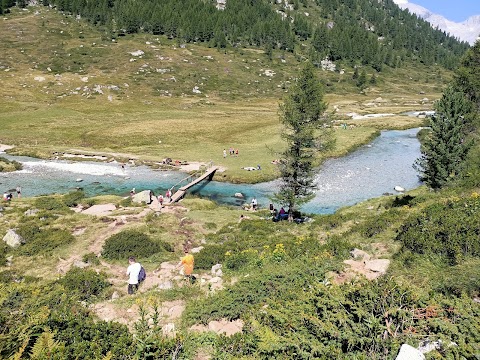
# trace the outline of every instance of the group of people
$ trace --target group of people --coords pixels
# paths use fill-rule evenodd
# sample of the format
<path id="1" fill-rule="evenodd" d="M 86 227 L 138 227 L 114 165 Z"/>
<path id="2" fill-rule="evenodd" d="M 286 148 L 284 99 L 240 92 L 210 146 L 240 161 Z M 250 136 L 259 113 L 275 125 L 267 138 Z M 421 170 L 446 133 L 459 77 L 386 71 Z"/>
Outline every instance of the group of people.
<path id="1" fill-rule="evenodd" d="M 3 200 L 6 201 L 11 201 L 13 197 L 12 193 L 8 191 L 6 191 L 3 195 Z M 21 187 L 19 186 L 18 185 L 16 189 L 17 197 L 20 198 L 21 196 Z"/>
<path id="2" fill-rule="evenodd" d="M 127 292 L 131 295 L 137 292 L 140 283 L 143 279 L 141 277 L 142 265 L 138 262 L 137 262 L 135 257 L 131 256 L 128 260 L 129 264 L 126 271 L 126 274 L 128 278 L 128 283 Z M 177 269 L 183 268 L 183 274 L 189 283 L 193 284 L 196 280 L 193 274 L 194 264 L 194 256 L 189 252 L 189 248 L 186 246 L 184 246 L 184 256 L 180 260 L 180 261 L 177 265 Z"/>
<path id="3" fill-rule="evenodd" d="M 163 207 L 163 204 L 166 198 L 169 202 L 171 201 L 172 193 L 171 189 L 167 189 L 166 194 L 165 192 L 165 197 L 161 194 L 158 195 L 157 199 L 159 203 L 160 208 Z"/>
<path id="4" fill-rule="evenodd" d="M 270 203 L 269 208 L 270 212 L 272 216 L 272 220 L 276 222 L 279 221 L 288 219 L 288 211 L 285 210 L 283 206 L 281 207 L 279 211 L 274 206 L 272 203 Z"/>
<path id="5" fill-rule="evenodd" d="M 229 155 L 232 156 L 237 156 L 239 155 L 239 151 L 237 147 L 237 149 L 235 149 L 232 147 L 230 147 L 229 150 Z M 225 149 L 223 149 L 223 157 L 226 158 L 227 156 L 227 150 Z"/>

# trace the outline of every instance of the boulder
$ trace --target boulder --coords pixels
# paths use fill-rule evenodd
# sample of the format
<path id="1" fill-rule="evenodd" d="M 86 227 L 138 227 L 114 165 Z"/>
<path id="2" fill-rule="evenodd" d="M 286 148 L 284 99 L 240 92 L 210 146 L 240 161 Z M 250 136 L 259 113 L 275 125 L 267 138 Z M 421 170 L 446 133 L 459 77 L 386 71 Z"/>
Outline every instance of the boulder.
<path id="1" fill-rule="evenodd" d="M 395 191 L 400 192 L 404 192 L 405 190 L 403 187 L 399 186 L 395 186 L 394 189 Z"/>
<path id="2" fill-rule="evenodd" d="M 74 262 L 73 266 L 76 267 L 80 268 L 82 269 L 87 267 L 91 265 L 90 264 L 82 261 L 77 260 L 77 261 Z"/>
<path id="3" fill-rule="evenodd" d="M 236 193 L 235 193 L 234 197 L 239 198 L 244 198 L 244 195 L 242 193 L 238 192 Z"/>
<path id="4" fill-rule="evenodd" d="M 211 269 L 211 274 L 214 276 L 221 276 L 223 275 L 222 268 L 222 264 L 215 264 L 217 265 L 213 265 Z"/>
<path id="5" fill-rule="evenodd" d="M 425 360 L 425 356 L 418 350 L 411 346 L 407 344 L 403 344 L 401 347 L 399 352 L 395 360 Z"/>
<path id="6" fill-rule="evenodd" d="M 151 190 L 144 190 L 132 196 L 132 202 L 136 203 L 140 203 L 144 202 L 146 204 L 151 204 L 152 200 L 152 194 Z"/>
<path id="7" fill-rule="evenodd" d="M 15 248 L 19 246 L 25 242 L 23 238 L 19 235 L 12 229 L 9 229 L 3 239 L 8 246 Z"/>
<path id="8" fill-rule="evenodd" d="M 382 275 L 385 274 L 389 266 L 390 262 L 390 260 L 386 259 L 374 259 L 376 260 L 371 260 L 365 261 L 365 268 L 368 270 L 382 274 Z"/>

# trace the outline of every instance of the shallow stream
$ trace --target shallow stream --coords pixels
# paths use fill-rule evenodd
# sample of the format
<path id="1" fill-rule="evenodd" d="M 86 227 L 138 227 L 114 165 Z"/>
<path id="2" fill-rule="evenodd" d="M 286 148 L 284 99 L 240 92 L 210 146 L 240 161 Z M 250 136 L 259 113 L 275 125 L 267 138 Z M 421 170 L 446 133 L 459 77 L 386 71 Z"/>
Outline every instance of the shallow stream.
<path id="1" fill-rule="evenodd" d="M 316 178 L 318 185 L 316 197 L 301 209 L 311 213 L 332 213 L 340 207 L 351 205 L 370 198 L 378 197 L 385 193 L 395 193 L 394 186 L 400 186 L 408 190 L 420 185 L 417 174 L 412 165 L 420 155 L 420 145 L 416 137 L 419 128 L 400 131 L 383 131 L 380 136 L 371 143 L 345 157 L 326 161 L 318 171 Z M 148 189 L 152 190 L 155 194 L 162 193 L 188 175 L 183 172 L 154 170 L 145 166 L 122 168 L 119 163 L 75 162 L 63 160 L 45 160 L 0 154 L 9 159 L 23 163 L 23 170 L 11 173 L 0 173 L 0 191 L 14 190 L 17 186 L 22 186 L 22 196 L 33 196 L 56 193 L 66 193 L 78 187 L 82 187 L 88 196 L 107 194 L 127 195 L 134 186 L 137 192 Z M 260 207 L 266 207 L 270 202 L 268 198 L 278 187 L 278 181 L 274 181 L 251 185 L 247 184 L 235 184 L 213 181 L 200 183 L 188 192 L 209 198 L 219 203 L 239 206 L 246 201 L 250 202 L 254 195 L 257 199 Z M 241 192 L 245 199 L 234 198 L 234 194 Z"/>

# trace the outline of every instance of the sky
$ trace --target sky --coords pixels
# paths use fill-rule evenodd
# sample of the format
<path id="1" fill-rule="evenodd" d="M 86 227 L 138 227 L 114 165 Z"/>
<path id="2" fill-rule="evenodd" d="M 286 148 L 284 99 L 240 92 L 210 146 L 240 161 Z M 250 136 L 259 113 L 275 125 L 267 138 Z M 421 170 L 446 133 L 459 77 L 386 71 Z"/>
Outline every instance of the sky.
<path id="1" fill-rule="evenodd" d="M 410 2 L 422 6 L 427 9 L 435 13 L 442 15 L 449 20 L 457 22 L 463 22 L 469 17 L 473 15 L 480 15 L 480 0 L 397 0 L 396 3 L 405 3 Z"/>

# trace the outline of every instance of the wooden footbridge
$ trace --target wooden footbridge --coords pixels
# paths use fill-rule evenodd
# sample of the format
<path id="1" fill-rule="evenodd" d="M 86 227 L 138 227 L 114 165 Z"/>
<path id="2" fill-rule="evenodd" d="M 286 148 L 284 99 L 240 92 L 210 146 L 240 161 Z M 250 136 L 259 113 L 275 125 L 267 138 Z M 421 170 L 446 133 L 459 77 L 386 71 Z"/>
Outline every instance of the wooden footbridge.
<path id="1" fill-rule="evenodd" d="M 181 199 L 186 194 L 187 190 L 195 185 L 208 178 L 209 182 L 212 179 L 215 173 L 219 168 L 215 166 L 210 166 L 204 173 L 199 176 L 199 172 L 197 172 L 180 181 L 171 188 L 172 189 L 181 183 L 191 178 L 195 178 L 187 184 L 179 188 L 171 197 L 170 202 L 165 203 L 165 205 L 172 204 Z"/>

